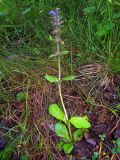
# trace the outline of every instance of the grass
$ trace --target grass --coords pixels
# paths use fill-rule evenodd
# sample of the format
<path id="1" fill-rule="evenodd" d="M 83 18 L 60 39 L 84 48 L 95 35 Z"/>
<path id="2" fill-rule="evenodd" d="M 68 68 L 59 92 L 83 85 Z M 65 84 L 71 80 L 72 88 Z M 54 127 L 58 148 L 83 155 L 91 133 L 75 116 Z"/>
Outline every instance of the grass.
<path id="1" fill-rule="evenodd" d="M 0 99 L 1 109 L 0 107 L 1 118 L 5 119 L 6 121 L 15 125 L 11 127 L 6 127 L 3 129 L 9 142 L 5 149 L 0 154 L 0 158 L 3 160 L 10 159 L 10 157 L 13 153 L 19 155 L 19 157 L 25 156 L 32 157 L 37 150 L 41 150 L 41 155 L 35 155 L 43 157 L 44 153 L 46 157 L 50 159 L 57 159 L 56 154 L 57 150 L 54 143 L 49 138 L 49 134 L 45 127 L 46 123 L 42 125 L 42 121 L 46 121 L 51 122 L 50 118 L 47 114 L 47 106 L 49 102 L 53 101 L 54 97 L 54 92 L 52 89 L 53 96 L 45 98 L 42 102 L 45 106 L 45 109 L 41 108 L 46 120 L 42 117 L 39 119 L 35 119 L 34 129 L 29 131 L 29 118 L 32 119 L 32 109 L 28 107 L 28 103 L 34 93 L 37 98 L 37 96 L 42 99 L 42 92 L 48 94 L 50 88 L 46 84 L 43 78 L 46 73 L 56 73 L 56 69 L 51 69 L 56 67 L 56 62 L 47 58 L 49 55 L 53 54 L 54 48 L 54 44 L 50 37 L 52 29 L 51 20 L 48 16 L 49 11 L 57 7 L 61 8 L 62 14 L 62 18 L 64 21 L 62 29 L 62 39 L 65 44 L 61 47 L 62 51 L 66 50 L 70 51 L 70 56 L 66 57 L 62 59 L 63 69 L 65 73 L 74 72 L 77 68 L 87 64 L 97 63 L 102 64 L 107 75 L 115 75 L 120 73 L 120 31 L 120 26 L 119 22 L 120 14 L 119 10 L 120 4 L 118 0 L 112 0 L 114 1 L 107 0 L 103 1 L 91 0 L 93 1 L 85 0 L 80 2 L 79 0 L 63 0 L 62 2 L 59 0 L 38 0 L 40 1 L 33 0 L 20 2 L 19 0 L 9 1 L 11 0 L 1 0 L 0 3 Z M 16 94 L 23 91 L 28 93 L 28 97 L 26 97 L 26 101 L 18 103 L 16 99 Z M 32 107 L 34 107 L 34 101 L 38 112 L 39 109 L 37 99 L 30 103 Z M 14 111 L 14 102 L 17 107 L 22 106 L 23 113 L 17 108 Z M 37 134 L 37 139 L 35 145 L 34 142 L 33 131 Z M 18 109 L 20 116 L 17 120 L 13 115 L 16 114 Z M 41 128 L 45 128 L 46 136 L 44 137 Z M 32 149 L 29 151 L 29 145 L 32 144 Z M 30 81 L 30 85 L 28 88 L 28 81 Z M 1 130 L 4 125 L 0 125 Z M 60 160 L 62 158 L 58 152 Z M 38 94 L 38 90 L 40 90 L 40 95 Z M 54 101 L 58 101 L 56 97 Z M 54 152 L 52 151 L 52 147 L 54 148 Z"/>
<path id="2" fill-rule="evenodd" d="M 1 8 L 7 12 L 6 15 L 3 11 L 4 18 L 1 15 L 1 19 L 3 18 L 3 24 L 1 25 L 1 29 L 2 35 L 7 41 L 11 43 L 11 41 L 17 39 L 21 40 L 24 45 L 29 48 L 28 42 L 29 44 L 32 40 L 32 44 L 35 44 L 36 41 L 39 46 L 43 45 L 41 52 L 46 51 L 43 49 L 47 49 L 50 43 L 49 36 L 51 29 L 49 26 L 50 24 L 50 20 L 48 20 L 48 11 L 56 7 L 60 7 L 62 10 L 62 15 L 66 23 L 64 23 L 64 35 L 67 39 L 69 45 L 72 43 L 79 47 L 81 49 L 92 52 L 114 52 L 118 49 L 119 45 L 119 26 L 118 22 L 119 14 L 119 4 L 113 1 L 111 4 L 109 0 L 103 1 L 102 0 L 98 3 L 96 0 L 94 1 L 84 1 L 81 3 L 78 1 L 74 2 L 73 0 L 60 2 L 55 0 L 46 2 L 42 1 L 36 2 L 34 0 L 29 2 L 27 1 L 20 3 L 16 1 L 17 3 L 12 2 L 6 3 Z M 21 15 L 18 20 L 17 15 Z M 47 44 L 47 48 L 43 47 Z M 14 12 L 11 11 L 15 8 Z M 50 48 L 48 50 L 50 53 Z"/>

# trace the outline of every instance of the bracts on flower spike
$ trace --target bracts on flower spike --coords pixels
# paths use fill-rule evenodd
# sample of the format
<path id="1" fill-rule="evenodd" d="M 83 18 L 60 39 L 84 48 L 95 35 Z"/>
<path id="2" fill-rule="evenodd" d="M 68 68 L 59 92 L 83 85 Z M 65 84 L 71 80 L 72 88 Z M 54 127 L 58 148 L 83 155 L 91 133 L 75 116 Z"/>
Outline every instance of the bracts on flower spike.
<path id="1" fill-rule="evenodd" d="M 60 26 L 62 23 L 60 16 L 60 10 L 61 9 L 57 8 L 56 9 L 49 12 L 50 16 L 51 15 L 53 19 L 53 25 L 56 26 Z"/>
<path id="2" fill-rule="evenodd" d="M 63 44 L 61 43 L 63 43 L 60 38 L 60 27 L 63 22 L 61 20 L 60 14 L 60 10 L 61 9 L 57 8 L 56 9 L 49 12 L 49 13 L 51 16 L 53 20 L 54 31 L 52 32 L 54 36 L 56 47 L 56 54 L 59 55 L 60 54 L 59 47 L 59 43 Z"/>

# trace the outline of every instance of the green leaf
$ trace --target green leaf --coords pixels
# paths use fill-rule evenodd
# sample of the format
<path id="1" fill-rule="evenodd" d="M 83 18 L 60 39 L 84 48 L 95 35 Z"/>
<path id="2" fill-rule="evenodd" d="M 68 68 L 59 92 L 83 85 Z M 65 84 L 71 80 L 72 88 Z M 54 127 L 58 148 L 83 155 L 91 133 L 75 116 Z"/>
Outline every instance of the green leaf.
<path id="1" fill-rule="evenodd" d="M 100 134 L 99 136 L 102 141 L 104 141 L 106 137 L 105 134 Z"/>
<path id="2" fill-rule="evenodd" d="M 8 14 L 9 12 L 9 8 L 4 2 L 3 4 L 0 0 L 0 16 L 4 16 Z"/>
<path id="3" fill-rule="evenodd" d="M 120 109 L 120 104 L 119 104 L 115 106 L 115 108 Z"/>
<path id="4" fill-rule="evenodd" d="M 86 13 L 85 14 L 93 13 L 94 12 L 96 8 L 94 6 L 90 6 L 85 8 L 82 10 Z"/>
<path id="5" fill-rule="evenodd" d="M 56 104 L 52 104 L 50 105 L 49 106 L 49 112 L 51 115 L 57 119 L 58 119 L 66 123 L 66 120 L 65 115 L 58 105 Z"/>
<path id="6" fill-rule="evenodd" d="M 120 147 L 117 147 L 116 150 L 119 155 L 120 153 Z"/>
<path id="7" fill-rule="evenodd" d="M 59 56 L 56 54 L 51 54 L 49 57 L 50 58 Z"/>
<path id="8" fill-rule="evenodd" d="M 50 34 L 49 36 L 49 40 L 52 41 L 54 40 L 52 36 Z"/>
<path id="9" fill-rule="evenodd" d="M 60 55 L 65 55 L 69 53 L 69 51 L 67 50 L 63 51 L 62 51 Z"/>
<path id="10" fill-rule="evenodd" d="M 96 33 L 97 36 L 100 37 L 101 37 L 108 34 L 107 29 L 106 31 L 106 26 L 105 25 L 101 26 L 103 25 L 100 26 L 100 24 Z"/>
<path id="11" fill-rule="evenodd" d="M 57 146 L 59 150 L 60 151 L 64 150 L 65 153 L 68 154 L 72 151 L 74 146 L 73 147 L 73 143 L 66 143 L 62 141 L 58 143 Z"/>
<path id="12" fill-rule="evenodd" d="M 111 3 L 112 3 L 112 0 L 107 0 Z"/>
<path id="13" fill-rule="evenodd" d="M 113 14 L 113 19 L 117 19 L 120 18 L 120 12 L 116 13 Z"/>
<path id="14" fill-rule="evenodd" d="M 63 78 L 62 79 L 62 80 L 69 81 L 69 80 L 73 80 L 77 77 L 73 75 L 69 75 L 71 76 L 67 76 Z"/>
<path id="15" fill-rule="evenodd" d="M 63 145 L 63 149 L 66 154 L 69 154 L 73 149 L 74 148 L 73 143 L 67 143 Z"/>
<path id="16" fill-rule="evenodd" d="M 99 153 L 98 152 L 94 152 L 93 157 L 92 155 L 92 160 L 99 160 Z"/>
<path id="17" fill-rule="evenodd" d="M 57 83 L 59 81 L 57 77 L 48 75 L 47 74 L 44 76 L 46 80 L 52 83 Z"/>
<path id="18" fill-rule="evenodd" d="M 19 101 L 25 100 L 26 94 L 23 92 L 21 92 L 16 95 L 16 99 Z"/>
<path id="19" fill-rule="evenodd" d="M 57 145 L 58 150 L 61 151 L 62 151 L 63 147 L 63 145 L 66 143 L 62 141 L 60 141 Z"/>
<path id="20" fill-rule="evenodd" d="M 80 139 L 82 139 L 83 136 L 82 131 L 81 129 L 77 129 L 74 133 L 73 135 L 74 139 L 74 141 L 76 141 Z"/>
<path id="21" fill-rule="evenodd" d="M 84 128 L 82 129 L 86 128 L 90 128 L 91 126 L 90 122 L 85 118 L 87 117 L 71 117 L 70 121 L 73 126 L 77 128 Z"/>
<path id="22" fill-rule="evenodd" d="M 21 13 L 24 15 L 25 15 L 32 10 L 30 9 L 32 8 L 28 8 Z"/>
<path id="23" fill-rule="evenodd" d="M 110 30 L 112 30 L 114 26 L 114 23 L 110 22 L 106 23 L 108 24 L 98 24 L 97 26 L 97 30 L 96 34 L 99 38 L 100 37 L 104 36 L 108 34 Z"/>
<path id="24" fill-rule="evenodd" d="M 117 148 L 113 148 L 111 151 L 111 152 L 113 155 L 118 153 L 117 150 Z"/>
<path id="25" fill-rule="evenodd" d="M 55 133 L 60 137 L 65 138 L 69 143 L 71 141 L 68 131 L 65 125 L 61 123 L 56 123 L 55 126 Z"/>
<path id="26" fill-rule="evenodd" d="M 117 146 L 120 147 L 120 139 L 119 137 L 116 141 Z"/>
<path id="27" fill-rule="evenodd" d="M 28 156 L 24 155 L 23 154 L 20 158 L 20 160 L 29 160 Z"/>
<path id="28" fill-rule="evenodd" d="M 60 53 L 60 55 L 65 55 L 69 53 L 69 51 L 64 51 Z M 49 57 L 50 58 L 59 56 L 59 54 L 51 54 Z"/>

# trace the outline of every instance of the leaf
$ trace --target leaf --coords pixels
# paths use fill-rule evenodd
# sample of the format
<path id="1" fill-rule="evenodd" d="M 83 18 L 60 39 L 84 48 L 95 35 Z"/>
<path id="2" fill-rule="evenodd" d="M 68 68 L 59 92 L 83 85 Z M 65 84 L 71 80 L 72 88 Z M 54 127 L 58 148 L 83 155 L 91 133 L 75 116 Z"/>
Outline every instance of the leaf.
<path id="1" fill-rule="evenodd" d="M 19 101 L 25 100 L 26 94 L 23 92 L 21 92 L 16 95 L 16 99 Z"/>
<path id="2" fill-rule="evenodd" d="M 65 55 L 69 53 L 69 51 L 63 51 L 59 54 L 61 55 Z M 49 56 L 49 58 L 56 57 L 60 55 L 58 54 L 53 54 Z"/>
<path id="3" fill-rule="evenodd" d="M 83 118 L 87 120 L 88 122 L 88 116 L 86 115 L 81 118 Z"/>
<path id="4" fill-rule="evenodd" d="M 29 160 L 28 156 L 24 155 L 23 154 L 20 158 L 20 160 Z"/>
<path id="5" fill-rule="evenodd" d="M 120 147 L 117 147 L 116 150 L 119 155 L 120 153 Z"/>
<path id="6" fill-rule="evenodd" d="M 74 139 L 74 141 L 76 141 L 80 139 L 82 139 L 83 135 L 81 129 L 77 129 L 74 133 L 73 135 Z"/>
<path id="7" fill-rule="evenodd" d="M 73 149 L 74 148 L 73 143 L 67 143 L 63 145 L 63 149 L 66 154 L 69 154 Z"/>
<path id="8" fill-rule="evenodd" d="M 57 119 L 58 119 L 66 123 L 66 120 L 65 115 L 58 105 L 56 104 L 52 104 L 50 105 L 49 106 L 49 112 L 51 115 Z"/>
<path id="9" fill-rule="evenodd" d="M 98 160 L 99 158 L 99 153 L 98 152 L 94 152 L 93 157 L 92 155 L 92 160 Z"/>
<path id="10" fill-rule="evenodd" d="M 9 12 L 9 7 L 4 3 L 0 3 L 0 16 L 4 16 L 8 14 Z"/>
<path id="11" fill-rule="evenodd" d="M 49 35 L 50 42 L 51 41 L 53 41 L 53 39 L 51 35 Z"/>
<path id="12" fill-rule="evenodd" d="M 57 145 L 58 150 L 61 151 L 62 151 L 63 147 L 63 145 L 66 143 L 62 141 L 60 141 Z"/>
<path id="13" fill-rule="evenodd" d="M 69 120 L 74 127 L 79 128 L 84 128 L 82 129 L 86 128 L 90 128 L 91 126 L 90 122 L 85 118 L 87 117 L 71 117 L 71 119 Z"/>
<path id="14" fill-rule="evenodd" d="M 44 76 L 46 80 L 52 83 L 57 83 L 59 81 L 57 77 L 48 75 L 47 74 Z"/>
<path id="15" fill-rule="evenodd" d="M 67 50 L 63 51 L 62 51 L 60 55 L 65 55 L 69 53 L 69 51 Z"/>
<path id="16" fill-rule="evenodd" d="M 110 22 L 106 23 L 108 24 L 98 24 L 97 26 L 97 30 L 96 34 L 99 38 L 100 37 L 104 36 L 108 34 L 110 30 L 112 30 L 114 26 L 114 23 Z"/>
<path id="17" fill-rule="evenodd" d="M 120 12 L 116 13 L 113 14 L 113 19 L 117 19 L 120 18 Z"/>
<path id="18" fill-rule="evenodd" d="M 99 24 L 96 34 L 98 37 L 101 37 L 108 34 L 107 29 L 106 31 L 106 26 L 101 24 L 100 26 Z"/>
<path id="19" fill-rule="evenodd" d="M 112 0 L 107 0 L 111 3 L 112 3 Z"/>
<path id="20" fill-rule="evenodd" d="M 24 15 L 25 15 L 32 10 L 30 9 L 32 8 L 28 8 L 21 13 Z"/>
<path id="21" fill-rule="evenodd" d="M 73 75 L 69 75 L 71 76 L 67 76 L 63 78 L 62 79 L 62 80 L 69 81 L 69 80 L 73 80 L 77 77 Z"/>
<path id="22" fill-rule="evenodd" d="M 94 12 L 96 8 L 94 6 L 90 6 L 85 8 L 82 10 L 86 13 L 85 14 L 93 13 Z"/>
<path id="23" fill-rule="evenodd" d="M 113 148 L 111 151 L 111 152 L 113 155 L 118 153 L 117 150 L 117 148 Z"/>
<path id="24" fill-rule="evenodd" d="M 119 137 L 116 141 L 117 146 L 120 147 L 120 139 Z"/>
<path id="25" fill-rule="evenodd" d="M 120 104 L 119 104 L 115 106 L 115 108 L 120 109 Z"/>
<path id="26" fill-rule="evenodd" d="M 102 141 L 104 141 L 106 137 L 106 135 L 104 134 L 100 134 L 99 136 Z"/>
<path id="27" fill-rule="evenodd" d="M 68 131 L 65 125 L 61 123 L 56 123 L 55 126 L 55 133 L 60 137 L 65 138 L 69 143 L 71 141 Z"/>
<path id="28" fill-rule="evenodd" d="M 56 54 L 51 54 L 49 57 L 50 58 L 59 56 Z"/>

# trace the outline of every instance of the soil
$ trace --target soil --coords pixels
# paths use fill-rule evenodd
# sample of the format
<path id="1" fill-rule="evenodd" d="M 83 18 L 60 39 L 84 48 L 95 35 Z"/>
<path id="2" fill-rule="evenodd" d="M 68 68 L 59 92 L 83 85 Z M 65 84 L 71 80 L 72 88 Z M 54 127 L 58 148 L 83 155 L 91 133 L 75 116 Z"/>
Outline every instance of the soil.
<path id="1" fill-rule="evenodd" d="M 64 101 L 68 112 L 69 116 L 74 115 L 80 116 L 87 115 L 92 125 L 91 129 L 85 133 L 83 139 L 76 143 L 72 152 L 73 160 L 79 160 L 87 157 L 87 160 L 91 160 L 94 152 L 98 152 L 100 157 L 101 155 L 101 160 L 108 160 L 106 159 L 115 160 L 120 160 L 120 154 L 111 155 L 111 151 L 115 146 L 113 140 L 120 138 L 120 109 L 115 108 L 120 102 L 120 75 L 106 75 L 103 71 L 103 66 L 94 64 L 95 65 L 88 65 L 76 70 L 77 78 L 74 82 L 70 83 L 64 83 L 62 89 Z M 66 156 L 63 152 L 59 152 L 56 147 L 56 143 L 60 140 L 54 133 L 54 128 L 55 120 L 49 115 L 47 106 L 52 103 L 56 103 L 60 104 L 59 100 L 59 96 L 55 85 L 50 85 L 45 81 L 42 88 L 37 84 L 32 86 L 29 90 L 29 98 L 28 102 L 29 110 L 29 115 L 27 129 L 24 136 L 31 134 L 31 138 L 32 140 L 25 144 L 17 144 L 17 149 L 11 157 L 11 160 L 18 160 L 19 158 L 18 149 L 22 154 L 26 148 L 26 150 L 31 160 L 47 160 L 50 154 L 51 153 L 55 160 L 64 160 L 69 159 L 69 156 Z M 2 116 L 0 119 L 0 126 L 2 126 L 2 129 L 0 129 L 0 150 L 2 151 L 9 142 L 9 138 L 5 136 L 6 130 L 3 128 L 12 128 L 17 124 L 23 122 L 23 116 L 22 114 L 25 110 L 26 102 L 19 102 L 15 99 L 10 103 L 12 104 L 11 111 L 11 116 L 7 117 Z M 100 139 L 100 134 L 105 136 L 104 140 Z M 40 147 L 40 150 L 36 145 L 41 144 L 45 147 Z M 14 94 L 21 90 L 13 90 Z M 13 136 L 17 137 L 20 133 L 17 133 Z"/>

